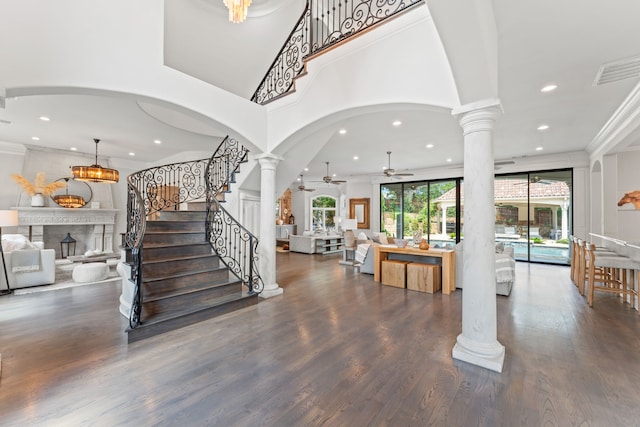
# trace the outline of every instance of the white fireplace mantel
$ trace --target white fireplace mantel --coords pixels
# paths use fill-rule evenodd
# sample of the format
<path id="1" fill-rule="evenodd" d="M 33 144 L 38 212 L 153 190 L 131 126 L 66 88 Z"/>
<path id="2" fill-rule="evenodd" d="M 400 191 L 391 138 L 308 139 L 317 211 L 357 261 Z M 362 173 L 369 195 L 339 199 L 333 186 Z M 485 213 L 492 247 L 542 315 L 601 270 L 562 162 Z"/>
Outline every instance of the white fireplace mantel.
<path id="1" fill-rule="evenodd" d="M 90 225 L 115 224 L 115 219 L 118 209 L 94 209 L 78 208 L 80 209 L 64 208 L 36 207 L 18 207 L 13 209 L 18 210 L 19 222 L 19 226 L 48 225 Z"/>
<path id="2" fill-rule="evenodd" d="M 99 249 L 105 252 L 113 252 L 113 236 L 116 214 L 120 211 L 116 209 L 97 209 L 81 208 L 77 209 L 56 207 L 16 207 L 19 219 L 19 233 L 28 234 L 31 241 L 44 241 L 44 227 L 69 226 L 94 226 L 83 236 L 76 236 L 82 240 L 82 248 L 87 249 Z M 59 241 L 45 242 L 45 247 L 52 248 L 58 248 Z"/>

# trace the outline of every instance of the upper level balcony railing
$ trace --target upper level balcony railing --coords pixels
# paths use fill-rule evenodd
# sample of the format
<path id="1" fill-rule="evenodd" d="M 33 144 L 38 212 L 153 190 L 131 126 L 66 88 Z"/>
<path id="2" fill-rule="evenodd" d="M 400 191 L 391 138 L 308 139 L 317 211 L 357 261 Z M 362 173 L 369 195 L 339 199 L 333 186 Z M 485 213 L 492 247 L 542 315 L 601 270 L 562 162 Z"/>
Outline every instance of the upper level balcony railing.
<path id="1" fill-rule="evenodd" d="M 370 29 L 381 22 L 424 2 L 423 0 L 308 0 L 301 16 L 269 69 L 252 97 L 252 101 L 261 104 L 267 103 L 287 93 L 292 89 L 294 81 L 304 70 L 304 63 L 308 58 L 340 43 L 353 36 Z"/>

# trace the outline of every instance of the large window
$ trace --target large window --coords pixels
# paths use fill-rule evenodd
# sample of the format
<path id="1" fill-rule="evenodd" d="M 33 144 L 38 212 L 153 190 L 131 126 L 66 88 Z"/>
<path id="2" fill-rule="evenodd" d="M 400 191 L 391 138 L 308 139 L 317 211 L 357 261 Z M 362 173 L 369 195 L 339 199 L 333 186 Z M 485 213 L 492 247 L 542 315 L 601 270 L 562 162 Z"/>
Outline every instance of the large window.
<path id="1" fill-rule="evenodd" d="M 514 248 L 516 260 L 563 264 L 568 264 L 570 260 L 568 238 L 571 232 L 572 170 L 533 172 L 496 176 L 494 181 L 495 231 L 495 241 Z M 464 238 L 464 183 L 460 178 L 449 180 L 409 182 L 386 184 L 380 186 L 381 204 L 381 230 L 391 236 L 412 239 L 415 232 L 420 232 L 435 247 L 450 247 Z"/>
<path id="2" fill-rule="evenodd" d="M 413 239 L 414 233 L 418 232 L 431 243 L 440 246 L 454 245 L 458 232 L 459 216 L 457 207 L 457 180 L 448 180 L 446 181 L 426 181 L 403 183 L 385 184 L 381 185 L 381 229 L 391 236 Z"/>
<path id="3" fill-rule="evenodd" d="M 313 229 L 327 229 L 335 227 L 336 205 L 336 198 L 329 196 L 319 196 L 312 199 L 312 215 Z"/>

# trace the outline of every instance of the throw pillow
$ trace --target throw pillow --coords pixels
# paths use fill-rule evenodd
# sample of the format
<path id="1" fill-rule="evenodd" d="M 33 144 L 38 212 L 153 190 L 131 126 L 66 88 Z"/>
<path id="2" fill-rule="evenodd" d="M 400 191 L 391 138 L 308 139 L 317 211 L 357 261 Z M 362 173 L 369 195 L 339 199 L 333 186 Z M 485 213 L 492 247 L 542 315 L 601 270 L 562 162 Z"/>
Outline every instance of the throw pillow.
<path id="1" fill-rule="evenodd" d="M 502 242 L 495 244 L 495 253 L 503 253 L 504 251 L 504 243 Z"/>
<path id="2" fill-rule="evenodd" d="M 378 233 L 373 233 L 371 237 L 371 239 L 374 243 L 378 243 L 379 245 L 381 242 Z"/>
<path id="3" fill-rule="evenodd" d="M 37 247 L 28 240 L 25 236 L 18 234 L 6 234 L 2 236 L 2 243 L 1 241 L 3 251 L 10 252 L 15 250 L 30 249 L 37 249 Z"/>

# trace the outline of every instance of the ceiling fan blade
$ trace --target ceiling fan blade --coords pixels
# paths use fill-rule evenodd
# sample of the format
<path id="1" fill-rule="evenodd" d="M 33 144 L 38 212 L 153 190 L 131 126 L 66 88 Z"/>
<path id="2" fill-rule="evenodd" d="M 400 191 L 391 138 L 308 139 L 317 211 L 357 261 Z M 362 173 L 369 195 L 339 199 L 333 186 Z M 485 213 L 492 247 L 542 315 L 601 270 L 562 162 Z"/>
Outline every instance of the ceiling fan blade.
<path id="1" fill-rule="evenodd" d="M 412 176 L 415 174 L 411 173 L 395 173 L 394 176 Z"/>

